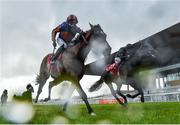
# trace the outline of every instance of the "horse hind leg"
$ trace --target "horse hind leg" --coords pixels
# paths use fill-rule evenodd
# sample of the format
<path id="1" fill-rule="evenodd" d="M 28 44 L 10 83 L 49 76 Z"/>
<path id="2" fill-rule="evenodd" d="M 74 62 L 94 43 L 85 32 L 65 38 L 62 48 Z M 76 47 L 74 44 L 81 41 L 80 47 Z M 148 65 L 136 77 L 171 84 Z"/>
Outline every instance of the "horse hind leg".
<path id="1" fill-rule="evenodd" d="M 48 97 L 43 100 L 45 101 L 49 101 L 51 98 L 51 91 L 54 86 L 59 85 L 57 84 L 61 82 L 58 81 L 58 82 L 54 80 L 54 81 L 49 82 L 48 91 Z"/>
<path id="2" fill-rule="evenodd" d="M 144 97 L 144 93 L 142 89 L 139 90 L 141 97 L 140 99 L 143 104 L 145 101 Z"/>
<path id="3" fill-rule="evenodd" d="M 39 83 L 37 94 L 35 101 L 36 104 L 37 102 L 40 94 L 41 94 L 43 86 L 44 86 L 46 82 L 49 77 L 50 76 L 46 73 L 43 73 L 39 75 L 38 78 L 38 85 Z"/>

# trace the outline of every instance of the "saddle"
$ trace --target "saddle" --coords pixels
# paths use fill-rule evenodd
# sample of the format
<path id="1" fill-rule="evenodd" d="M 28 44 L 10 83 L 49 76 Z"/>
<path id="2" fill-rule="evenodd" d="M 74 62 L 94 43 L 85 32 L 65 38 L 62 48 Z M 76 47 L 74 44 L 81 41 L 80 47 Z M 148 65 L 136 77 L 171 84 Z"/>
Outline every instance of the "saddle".
<path id="1" fill-rule="evenodd" d="M 61 61 L 62 57 L 62 53 L 61 55 L 60 53 L 56 61 L 55 59 L 55 63 L 52 64 L 51 62 L 54 55 L 55 54 L 49 54 L 47 58 L 47 62 L 48 70 L 49 73 L 54 73 L 52 74 L 56 73 L 54 74 L 61 72 L 63 70 L 63 66 Z"/>

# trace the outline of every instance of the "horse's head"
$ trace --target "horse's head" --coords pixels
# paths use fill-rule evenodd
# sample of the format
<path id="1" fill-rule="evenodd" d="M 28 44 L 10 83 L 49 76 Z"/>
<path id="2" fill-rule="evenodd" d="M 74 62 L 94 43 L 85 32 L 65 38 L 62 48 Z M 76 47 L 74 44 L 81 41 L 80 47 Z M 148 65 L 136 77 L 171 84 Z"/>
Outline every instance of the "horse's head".
<path id="1" fill-rule="evenodd" d="M 140 59 L 142 64 L 152 65 L 156 63 L 157 63 L 158 57 L 157 51 L 151 46 L 153 45 L 151 45 L 147 42 L 141 42 L 141 44 L 136 53 L 138 55 L 136 55 L 139 59 L 139 61 Z"/>
<path id="2" fill-rule="evenodd" d="M 106 56 L 110 55 L 111 51 L 111 48 L 106 39 L 107 36 L 104 32 L 99 24 L 95 25 L 89 24 L 91 28 L 90 31 L 92 35 L 91 34 L 90 42 L 92 49 L 93 52 L 97 55 L 101 54 L 101 53 L 105 56 Z"/>
<path id="3" fill-rule="evenodd" d="M 34 89 L 32 85 L 30 84 L 29 83 L 26 87 L 27 90 L 31 92 L 34 92 Z"/>

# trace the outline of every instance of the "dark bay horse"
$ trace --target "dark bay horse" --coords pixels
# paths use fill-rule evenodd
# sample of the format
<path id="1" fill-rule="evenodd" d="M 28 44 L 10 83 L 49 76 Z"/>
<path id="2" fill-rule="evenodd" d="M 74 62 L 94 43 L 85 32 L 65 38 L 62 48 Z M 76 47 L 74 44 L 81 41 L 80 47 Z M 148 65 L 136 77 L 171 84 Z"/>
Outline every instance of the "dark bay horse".
<path id="1" fill-rule="evenodd" d="M 75 89 L 76 89 L 85 103 L 87 107 L 89 115 L 90 114 L 94 114 L 93 110 L 88 102 L 86 93 L 83 90 L 79 82 L 82 78 L 84 74 L 84 63 L 87 56 L 91 49 L 92 49 L 93 52 L 102 53 L 105 57 L 111 54 L 111 48 L 106 40 L 106 35 L 101 28 L 99 24 L 98 25 L 94 25 L 90 24 L 91 29 L 87 31 L 82 35 L 84 36 L 80 36 L 76 39 L 79 41 L 76 45 L 68 47 L 62 54 L 61 56 L 61 60 L 57 62 L 59 63 L 58 68 L 59 68 L 58 72 L 53 72 L 48 68 L 52 65 L 48 65 L 48 60 L 51 54 L 49 54 L 45 56 L 41 64 L 40 68 L 40 72 L 37 78 L 37 82 L 39 85 L 37 94 L 35 102 L 37 102 L 39 96 L 42 91 L 42 89 L 47 80 L 50 76 L 54 79 L 53 81 L 49 82 L 49 92 L 48 99 L 50 99 L 50 96 L 52 87 L 57 85 L 64 81 L 70 81 L 71 83 L 71 89 L 69 92 L 70 97 Z M 65 112 L 68 102 L 68 101 L 63 105 L 63 109 Z"/>
<path id="2" fill-rule="evenodd" d="M 126 104 L 127 103 L 127 99 L 125 95 L 120 91 L 122 84 L 130 85 L 131 86 L 136 90 L 138 91 L 138 93 L 133 95 L 127 94 L 127 97 L 132 98 L 134 98 L 138 96 L 139 95 L 141 95 L 141 102 L 144 102 L 144 97 L 143 88 L 145 88 L 147 86 L 141 82 L 141 78 L 138 75 L 139 71 L 147 69 L 153 66 L 154 65 L 158 65 L 159 63 L 157 51 L 147 42 L 141 42 L 141 44 L 139 48 L 138 49 L 134 49 L 132 48 L 133 51 L 130 53 L 130 57 L 129 58 L 119 69 L 119 76 L 113 76 L 110 74 L 108 74 L 102 77 L 92 85 L 89 89 L 90 92 L 97 91 L 101 87 L 103 82 L 105 82 L 108 86 L 110 89 L 112 94 L 116 99 L 119 103 L 121 103 L 117 95 L 121 96 L 124 100 Z M 117 86 L 117 90 L 115 91 L 112 85 L 112 82 L 116 84 Z"/>

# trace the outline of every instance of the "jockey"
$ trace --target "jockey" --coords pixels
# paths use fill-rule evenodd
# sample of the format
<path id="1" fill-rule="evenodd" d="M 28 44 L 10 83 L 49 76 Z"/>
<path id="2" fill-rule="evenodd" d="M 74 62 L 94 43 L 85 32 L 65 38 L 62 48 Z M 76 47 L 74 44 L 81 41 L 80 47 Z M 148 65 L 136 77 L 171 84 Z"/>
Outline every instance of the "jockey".
<path id="1" fill-rule="evenodd" d="M 105 68 L 105 71 L 111 73 L 113 75 L 117 75 L 118 74 L 118 70 L 120 66 L 123 66 L 121 65 L 125 62 L 124 61 L 128 59 L 129 55 L 128 50 L 127 52 L 127 47 L 129 46 L 124 47 L 120 48 L 116 55 L 115 54 L 114 63 L 109 65 Z"/>
<path id="2" fill-rule="evenodd" d="M 119 57 L 120 59 L 120 63 L 119 61 L 120 65 L 121 66 L 129 57 L 129 52 L 127 51 L 127 47 L 130 46 L 129 44 L 125 47 L 120 48 L 118 52 L 117 52 L 115 57 Z"/>
<path id="3" fill-rule="evenodd" d="M 121 61 L 122 60 L 118 57 L 116 57 L 115 56 L 114 63 L 107 66 L 106 65 L 105 71 L 113 75 L 117 75 L 118 73 L 118 68 Z"/>
<path id="4" fill-rule="evenodd" d="M 78 22 L 78 20 L 76 16 L 72 14 L 68 16 L 66 21 L 61 24 L 54 29 L 53 28 L 52 34 L 52 38 L 54 49 L 56 46 L 56 42 L 55 37 L 56 39 L 56 34 L 59 33 L 59 37 L 57 38 L 57 42 L 60 47 L 58 49 L 53 57 L 52 62 L 53 64 L 58 57 L 61 52 L 66 48 L 71 45 L 74 45 L 76 41 L 75 41 L 78 35 L 79 34 L 83 34 L 84 32 L 76 25 Z"/>

